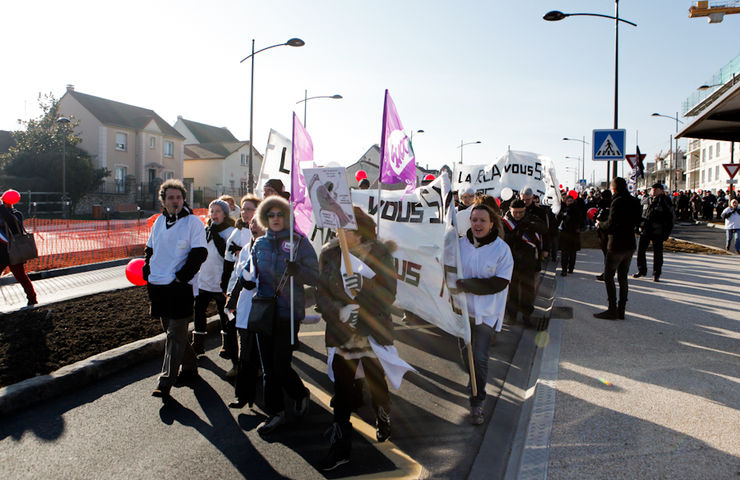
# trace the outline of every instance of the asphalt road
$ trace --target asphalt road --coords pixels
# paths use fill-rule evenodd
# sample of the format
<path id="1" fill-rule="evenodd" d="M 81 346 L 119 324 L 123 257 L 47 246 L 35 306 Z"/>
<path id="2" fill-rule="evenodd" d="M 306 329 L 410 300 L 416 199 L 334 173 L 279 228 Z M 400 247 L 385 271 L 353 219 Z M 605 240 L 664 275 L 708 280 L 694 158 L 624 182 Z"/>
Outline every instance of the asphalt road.
<path id="1" fill-rule="evenodd" d="M 323 341 L 323 322 L 301 329 L 302 345 L 294 364 L 312 392 L 312 403 L 304 420 L 285 425 L 265 440 L 256 433 L 256 426 L 265 418 L 259 409 L 230 410 L 226 405 L 233 398 L 233 389 L 223 378 L 230 364 L 216 355 L 219 339 L 209 338 L 207 356 L 200 360 L 201 381 L 173 390 L 174 404 L 163 406 L 159 399 L 151 397 L 161 359 L 150 360 L 77 391 L 0 420 L 0 470 L 5 478 L 221 478 L 332 478 L 375 474 L 382 478 L 464 478 L 470 470 L 487 428 L 468 425 L 467 375 L 460 366 L 456 339 L 428 325 L 408 326 L 397 319 L 397 346 L 401 355 L 419 371 L 408 374 L 399 391 L 392 391 L 392 438 L 382 445 L 374 441 L 374 419 L 366 394 L 366 404 L 352 421 L 357 430 L 352 461 L 326 477 L 313 468 L 325 453 L 329 443 L 322 435 L 332 422 L 328 404 L 332 389 L 326 373 L 326 352 Z M 521 335 L 520 327 L 505 327 L 492 351 L 486 411 L 489 419 Z"/>
<path id="2" fill-rule="evenodd" d="M 674 227 L 671 236 L 683 240 L 724 249 L 726 240 L 724 227 L 715 228 L 704 225 L 684 222 L 677 222 Z"/>

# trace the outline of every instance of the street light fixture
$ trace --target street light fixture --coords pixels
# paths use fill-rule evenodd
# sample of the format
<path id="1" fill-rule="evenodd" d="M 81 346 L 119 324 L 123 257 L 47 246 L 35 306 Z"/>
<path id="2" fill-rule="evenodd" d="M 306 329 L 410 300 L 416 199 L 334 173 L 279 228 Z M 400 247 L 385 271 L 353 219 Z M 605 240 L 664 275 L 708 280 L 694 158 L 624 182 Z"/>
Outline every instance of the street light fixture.
<path id="1" fill-rule="evenodd" d="M 697 90 L 707 90 L 711 88 L 719 86 L 723 86 L 727 84 L 727 82 L 723 82 L 725 83 L 719 83 L 710 85 L 704 84 L 698 87 L 697 86 Z M 734 85 L 735 83 L 736 75 L 734 72 L 733 75 L 730 85 Z"/>
<path id="2" fill-rule="evenodd" d="M 58 125 L 63 131 L 62 165 L 62 206 L 63 211 L 62 213 L 64 219 L 67 215 L 66 203 L 67 199 L 66 192 L 66 144 L 67 128 L 71 120 L 67 117 L 61 116 L 56 121 Z"/>
<path id="3" fill-rule="evenodd" d="M 296 102 L 296 104 L 304 103 L 304 108 L 303 125 L 305 129 L 307 127 L 306 114 L 306 106 L 308 101 L 310 100 L 322 98 L 333 99 L 343 99 L 342 95 L 338 94 L 332 95 L 315 96 L 309 97 L 307 95 L 307 90 L 304 90 L 304 99 Z"/>
<path id="4" fill-rule="evenodd" d="M 461 152 L 460 163 L 461 165 L 463 162 L 463 147 L 468 145 L 477 144 L 481 144 L 482 142 L 478 140 L 479 141 L 475 141 L 464 143 L 463 144 L 463 140 L 461 140 L 461 144 L 456 148 L 460 148 Z"/>
<path id="5" fill-rule="evenodd" d="M 618 0 L 615 0 L 615 12 L 614 16 L 590 13 L 565 13 L 558 11 L 550 11 L 543 16 L 543 19 L 549 21 L 558 21 L 570 16 L 590 16 L 606 18 L 615 20 L 615 48 L 614 103 L 614 117 L 613 128 L 618 129 L 618 42 L 619 22 L 626 23 L 636 27 L 636 24 L 627 20 L 619 18 L 619 5 Z M 617 162 L 614 161 L 612 167 L 612 176 L 617 177 Z M 609 169 L 607 166 L 607 182 L 609 182 Z"/>
<path id="6" fill-rule="evenodd" d="M 678 138 L 675 138 L 675 147 L 669 160 L 669 191 L 672 192 L 673 190 L 673 184 L 674 180 L 673 175 L 673 168 L 674 162 L 677 170 L 678 156 Z M 666 115 L 658 113 L 652 113 L 652 117 L 662 117 L 671 119 L 675 120 L 676 124 L 675 131 L 678 132 L 679 128 L 679 123 L 684 123 L 679 120 L 678 111 L 675 116 Z M 674 137 L 671 134 L 670 144 L 673 144 Z M 676 188 L 678 183 L 676 178 Z M 675 162 L 673 161 L 675 156 Z"/>
<path id="7" fill-rule="evenodd" d="M 581 142 L 582 144 L 582 163 L 581 178 L 585 180 L 585 146 L 590 144 L 591 143 L 585 141 L 585 137 L 584 135 L 582 139 L 571 138 L 565 137 L 561 140 L 566 141 L 574 141 Z"/>
<path id="8" fill-rule="evenodd" d="M 254 181 L 253 174 L 253 118 L 254 80 L 254 56 L 259 53 L 266 50 L 277 47 L 282 46 L 300 47 L 306 44 L 302 39 L 296 38 L 290 38 L 287 42 L 273 45 L 255 51 L 255 39 L 252 39 L 252 53 L 241 60 L 240 64 L 251 58 L 251 75 L 250 98 L 250 126 L 249 149 L 248 174 L 248 193 L 253 193 L 253 185 Z"/>

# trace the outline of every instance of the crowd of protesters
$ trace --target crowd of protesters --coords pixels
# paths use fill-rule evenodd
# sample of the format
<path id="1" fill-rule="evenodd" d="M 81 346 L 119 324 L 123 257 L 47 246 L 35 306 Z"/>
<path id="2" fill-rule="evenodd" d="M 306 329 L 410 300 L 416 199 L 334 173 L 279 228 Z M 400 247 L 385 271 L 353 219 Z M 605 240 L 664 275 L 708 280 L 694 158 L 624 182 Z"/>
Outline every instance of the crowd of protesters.
<path id="1" fill-rule="evenodd" d="M 353 208 L 359 229 L 346 232 L 346 243 L 353 273 L 348 273 L 337 238 L 324 245 L 319 258 L 306 238 L 290 228 L 290 194 L 279 179 L 270 179 L 263 187 L 264 199 L 248 194 L 237 203 L 227 195 L 211 202 L 205 230 L 186 203 L 183 184 L 169 179 L 159 190 L 164 212 L 155 222 L 147 245 L 144 275 L 148 282 L 152 316 L 160 319 L 167 335 L 163 367 L 153 394 L 167 403 L 173 386 L 198 379 L 197 358 L 205 353 L 206 307 L 214 300 L 221 323 L 222 345 L 218 355 L 231 361 L 232 368 L 224 375 L 235 384 L 235 397 L 228 407 L 239 409 L 255 403 L 260 380 L 263 386 L 266 420 L 256 428 L 261 435 L 269 435 L 293 418 L 301 418 L 309 407 L 309 391 L 291 364 L 299 342 L 298 334 L 307 305 L 304 286 L 315 287 L 316 308 L 326 322 L 325 338 L 329 375 L 334 384 L 329 451 L 318 467 L 325 472 L 350 461 L 353 432 L 350 414 L 362 404 L 363 385 L 367 385 L 376 417 L 376 438 L 381 443 L 391 436 L 391 401 L 388 384 L 398 389 L 404 373 L 413 368 L 402 360 L 395 349 L 391 305 L 395 302 L 397 277 L 392 256 L 395 246 L 376 238 L 375 221 L 358 207 Z M 483 408 L 490 350 L 504 322 L 521 324 L 526 328 L 536 327 L 533 316 L 539 273 L 547 261 L 560 262 L 560 276 L 574 273 L 583 230 L 596 228 L 605 265 L 597 279 L 605 281 L 608 309 L 593 316 L 611 320 L 625 319 L 631 259 L 637 249 L 637 278 L 647 275 L 646 249 L 653 244 L 653 280 L 658 282 L 662 271 L 662 245 L 670 233 L 676 217 L 712 216 L 715 208 L 727 224 L 727 249 L 740 247 L 740 211 L 735 196 L 681 191 L 669 197 L 660 184 L 632 196 L 624 179 L 616 177 L 608 190 L 561 191 L 562 203 L 557 214 L 528 187 L 504 200 L 463 188 L 455 192 L 462 276 L 449 290 L 466 296 L 471 328 L 471 344 L 476 392 L 469 383 L 470 424 L 484 424 Z M 256 330 L 252 313 L 263 310 L 257 302 L 272 302 L 270 329 Z M 187 337 L 187 324 L 194 319 L 193 339 Z"/>

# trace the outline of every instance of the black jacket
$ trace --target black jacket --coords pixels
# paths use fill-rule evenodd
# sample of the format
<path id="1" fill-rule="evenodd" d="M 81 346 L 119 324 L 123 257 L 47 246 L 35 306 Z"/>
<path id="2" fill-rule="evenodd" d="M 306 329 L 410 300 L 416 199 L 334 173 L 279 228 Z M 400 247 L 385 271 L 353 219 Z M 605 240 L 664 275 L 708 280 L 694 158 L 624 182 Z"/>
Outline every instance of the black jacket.
<path id="1" fill-rule="evenodd" d="M 656 239 L 667 240 L 672 230 L 674 223 L 674 211 L 669 199 L 665 195 L 661 194 L 651 200 L 644 212 L 642 225 L 641 234 L 647 237 Z"/>
<path id="2" fill-rule="evenodd" d="M 6 237 L 6 226 L 10 234 L 18 234 L 22 228 L 23 222 L 23 216 L 21 212 L 13 208 L 7 208 L 2 204 L 0 204 L 0 230 Z M 9 265 L 9 259 L 7 245 L 3 243 L 0 243 L 0 266 L 5 266 Z"/>
<path id="3" fill-rule="evenodd" d="M 580 231 L 583 226 L 583 221 L 580 208 L 575 202 L 569 206 L 563 205 L 557 217 L 559 222 L 560 236 L 559 247 L 561 251 L 575 251 L 580 250 L 581 246 L 580 241 Z"/>
<path id="4" fill-rule="evenodd" d="M 608 219 L 604 222 L 600 222 L 600 228 L 604 230 L 608 235 L 607 252 L 624 252 L 636 249 L 635 232 L 641 220 L 641 212 L 642 208 L 639 200 L 630 195 L 628 191 L 623 191 L 615 194 L 610 205 Z"/>
<path id="5" fill-rule="evenodd" d="M 393 245 L 374 241 L 367 256 L 362 260 L 377 274 L 370 280 L 363 278 L 363 285 L 355 300 L 360 306 L 358 327 L 353 330 L 339 319 L 339 309 L 354 301 L 345 294 L 343 280 L 340 272 L 341 260 L 341 252 L 337 238 L 323 246 L 319 261 L 319 276 L 317 306 L 327 324 L 325 335 L 326 346 L 333 347 L 345 344 L 353 334 L 373 337 L 376 342 L 382 345 L 391 345 L 393 341 L 393 326 L 391 316 L 391 308 L 396 296 L 397 282 L 394 260 L 392 255 Z"/>
<path id="6" fill-rule="evenodd" d="M 504 217 L 504 240 L 509 245 L 514 261 L 514 266 L 515 270 L 521 269 L 527 271 L 535 272 L 540 270 L 540 255 L 542 251 L 542 243 L 536 239 L 538 235 L 541 239 L 547 232 L 547 226 L 538 216 L 527 214 L 518 222 L 513 218 L 510 210 Z"/>

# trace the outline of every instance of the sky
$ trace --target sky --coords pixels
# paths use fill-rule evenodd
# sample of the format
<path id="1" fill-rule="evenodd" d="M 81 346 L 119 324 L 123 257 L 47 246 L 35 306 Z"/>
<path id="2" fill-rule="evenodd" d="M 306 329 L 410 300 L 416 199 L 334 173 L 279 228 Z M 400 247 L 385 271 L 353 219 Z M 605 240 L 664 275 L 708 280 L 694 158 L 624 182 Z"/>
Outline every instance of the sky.
<path id="1" fill-rule="evenodd" d="M 281 46 L 256 54 L 254 77 L 254 145 L 263 153 L 271 127 L 289 137 L 293 110 L 303 119 L 303 96 L 342 94 L 342 100 L 318 99 L 308 101 L 306 125 L 314 144 L 316 163 L 348 165 L 357 161 L 368 148 L 380 141 L 384 91 L 388 88 L 407 132 L 423 130 L 412 137 L 418 164 L 431 169 L 461 161 L 460 142 L 482 142 L 463 147 L 464 164 L 486 164 L 499 158 L 509 149 L 535 152 L 552 158 L 561 184 L 572 185 L 578 161 L 564 158 L 582 156 L 582 144 L 562 137 L 591 139 L 592 129 L 613 128 L 614 82 L 614 21 L 605 18 L 577 16 L 553 23 L 541 18 L 549 10 L 614 15 L 614 2 L 605 0 L 492 1 L 382 0 L 367 1 L 325 0 L 238 1 L 234 0 L 132 0 L 122 3 L 79 0 L 58 1 L 32 0 L 3 4 L 0 35 L 5 67 L 0 79 L 0 130 L 19 129 L 17 120 L 38 117 L 38 93 L 64 94 L 66 84 L 74 84 L 77 91 L 151 109 L 173 125 L 178 117 L 228 128 L 241 140 L 249 140 L 250 62 L 239 61 L 251 53 L 252 38 L 257 50 L 298 37 L 305 41 L 304 47 Z M 627 153 L 634 153 L 636 141 L 649 161 L 659 152 L 667 150 L 676 121 L 651 116 L 652 112 L 681 116 L 681 102 L 740 52 L 740 15 L 729 15 L 718 25 L 687 17 L 691 0 L 621 0 L 619 16 L 638 25 L 619 24 L 619 127 L 627 130 Z M 591 161 L 591 145 L 586 146 L 585 178 L 605 179 L 606 163 Z"/>

